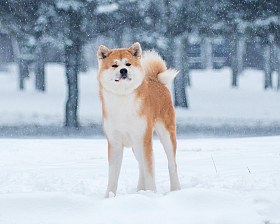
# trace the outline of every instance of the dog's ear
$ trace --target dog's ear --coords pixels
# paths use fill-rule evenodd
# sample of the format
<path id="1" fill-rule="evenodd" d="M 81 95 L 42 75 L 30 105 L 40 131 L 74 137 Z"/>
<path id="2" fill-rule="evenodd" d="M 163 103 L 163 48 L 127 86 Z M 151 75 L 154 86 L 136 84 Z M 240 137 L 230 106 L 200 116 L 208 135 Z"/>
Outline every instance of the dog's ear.
<path id="1" fill-rule="evenodd" d="M 109 56 L 110 50 L 106 47 L 102 45 L 101 45 L 99 49 L 97 54 L 98 58 L 98 60 L 103 60 Z"/>
<path id="2" fill-rule="evenodd" d="M 137 43 L 135 43 L 128 49 L 131 54 L 139 59 L 140 59 L 142 54 L 142 50 L 140 45 L 137 41 Z"/>

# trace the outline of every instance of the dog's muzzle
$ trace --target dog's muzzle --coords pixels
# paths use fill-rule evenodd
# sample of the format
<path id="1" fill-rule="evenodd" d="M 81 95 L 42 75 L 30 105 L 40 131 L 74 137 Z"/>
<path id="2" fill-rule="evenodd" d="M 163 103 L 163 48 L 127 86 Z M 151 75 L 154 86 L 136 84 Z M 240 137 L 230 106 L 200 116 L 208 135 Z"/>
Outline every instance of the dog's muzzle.
<path id="1" fill-rule="evenodd" d="M 120 75 L 116 80 L 115 78 L 115 82 L 119 82 L 121 79 L 126 80 L 130 80 L 128 81 L 133 80 L 129 77 L 128 72 L 129 71 L 125 68 L 124 68 L 120 70 Z"/>

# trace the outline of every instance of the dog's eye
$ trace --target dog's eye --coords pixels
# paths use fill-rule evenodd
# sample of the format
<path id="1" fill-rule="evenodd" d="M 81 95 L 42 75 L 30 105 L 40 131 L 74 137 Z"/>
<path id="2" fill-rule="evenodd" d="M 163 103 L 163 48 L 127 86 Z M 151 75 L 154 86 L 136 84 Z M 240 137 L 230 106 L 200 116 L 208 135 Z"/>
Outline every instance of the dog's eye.
<path id="1" fill-rule="evenodd" d="M 131 66 L 131 64 L 130 63 L 126 63 L 126 66 Z"/>
<path id="2" fill-rule="evenodd" d="M 117 66 L 119 65 L 116 64 L 112 65 L 112 67 L 119 67 Z"/>

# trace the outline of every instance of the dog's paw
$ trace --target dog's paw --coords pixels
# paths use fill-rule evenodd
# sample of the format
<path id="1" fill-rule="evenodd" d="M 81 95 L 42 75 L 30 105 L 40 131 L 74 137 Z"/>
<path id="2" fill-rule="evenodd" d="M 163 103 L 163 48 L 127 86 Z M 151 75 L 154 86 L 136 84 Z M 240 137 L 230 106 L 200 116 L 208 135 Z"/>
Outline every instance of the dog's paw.
<path id="1" fill-rule="evenodd" d="M 105 198 L 112 198 L 116 196 L 116 194 L 111 191 L 110 192 L 106 192 L 106 193 L 104 197 Z"/>

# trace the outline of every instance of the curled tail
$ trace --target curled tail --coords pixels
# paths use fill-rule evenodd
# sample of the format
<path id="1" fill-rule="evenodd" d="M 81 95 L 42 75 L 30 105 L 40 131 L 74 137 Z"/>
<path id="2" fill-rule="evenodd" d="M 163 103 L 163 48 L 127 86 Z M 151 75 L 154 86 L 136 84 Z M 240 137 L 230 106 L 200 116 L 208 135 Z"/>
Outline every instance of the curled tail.
<path id="1" fill-rule="evenodd" d="M 160 56 L 158 53 L 153 50 L 151 51 L 145 51 L 143 54 L 142 65 L 145 71 L 145 76 L 148 81 L 152 81 L 159 82 L 165 85 L 169 84 L 175 77 L 178 73 L 178 71 L 174 69 L 167 69 L 166 65 L 164 61 Z"/>

